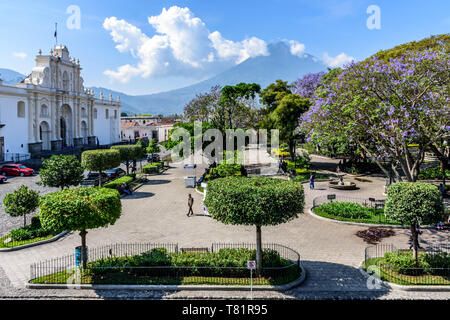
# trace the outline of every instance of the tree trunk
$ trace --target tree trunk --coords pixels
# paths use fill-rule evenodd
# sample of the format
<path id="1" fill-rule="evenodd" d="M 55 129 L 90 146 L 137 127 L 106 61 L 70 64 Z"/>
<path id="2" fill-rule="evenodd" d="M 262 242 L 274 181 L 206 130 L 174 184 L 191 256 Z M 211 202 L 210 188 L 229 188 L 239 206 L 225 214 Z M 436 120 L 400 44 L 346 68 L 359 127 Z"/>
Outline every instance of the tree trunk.
<path id="1" fill-rule="evenodd" d="M 130 161 L 126 160 L 126 168 L 127 176 L 129 173 L 129 162 Z"/>
<path id="2" fill-rule="evenodd" d="M 81 258 L 83 270 L 87 268 L 87 263 L 86 244 L 86 238 L 87 232 L 88 231 L 84 230 L 80 232 L 81 240 Z"/>
<path id="3" fill-rule="evenodd" d="M 24 227 L 26 227 L 26 216 L 24 213 L 23 217 L 24 215 Z"/>
<path id="4" fill-rule="evenodd" d="M 418 265 L 418 249 L 419 245 L 418 238 L 418 231 L 415 226 L 415 223 L 412 223 L 411 225 L 412 241 L 413 255 L 416 262 L 416 265 Z"/>
<path id="5" fill-rule="evenodd" d="M 261 228 L 260 226 L 256 226 L 256 268 L 257 266 L 256 272 L 257 276 L 261 276 L 262 272 L 262 243 L 261 232 Z"/>

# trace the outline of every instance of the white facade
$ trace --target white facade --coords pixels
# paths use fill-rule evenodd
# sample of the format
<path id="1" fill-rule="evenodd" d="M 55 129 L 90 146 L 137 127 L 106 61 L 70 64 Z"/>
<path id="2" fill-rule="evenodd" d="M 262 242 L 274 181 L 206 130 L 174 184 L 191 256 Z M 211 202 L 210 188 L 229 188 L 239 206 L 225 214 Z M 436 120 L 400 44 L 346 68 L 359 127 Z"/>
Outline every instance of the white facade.
<path id="1" fill-rule="evenodd" d="M 12 154 L 32 154 L 47 150 L 60 150 L 64 148 L 98 143 L 103 145 L 115 143 L 121 140 L 120 125 L 120 101 L 113 101 L 112 96 L 107 100 L 94 98 L 93 92 L 84 88 L 79 61 L 70 58 L 68 50 L 65 46 L 57 46 L 48 55 L 44 55 L 40 52 L 36 59 L 36 65 L 29 76 L 15 87 L 3 85 L 0 80 L 0 161 L 5 160 Z"/>

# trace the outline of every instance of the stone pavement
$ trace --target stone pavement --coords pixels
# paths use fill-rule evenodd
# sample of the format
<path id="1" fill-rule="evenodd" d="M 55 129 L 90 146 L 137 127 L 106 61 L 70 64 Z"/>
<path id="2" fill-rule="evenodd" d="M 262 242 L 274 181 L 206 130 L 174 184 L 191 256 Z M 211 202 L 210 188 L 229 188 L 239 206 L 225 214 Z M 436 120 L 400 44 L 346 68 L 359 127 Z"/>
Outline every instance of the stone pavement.
<path id="1" fill-rule="evenodd" d="M 263 242 L 283 244 L 292 248 L 300 253 L 302 262 L 307 270 L 307 279 L 302 285 L 285 293 L 273 292 L 256 292 L 254 297 L 282 299 L 358 298 L 363 299 L 450 299 L 450 293 L 414 293 L 382 290 L 376 291 L 367 289 L 365 278 L 359 273 L 358 268 L 364 257 L 364 248 L 368 246 L 355 233 L 366 228 L 320 220 L 306 213 L 311 206 L 314 197 L 330 193 L 343 194 L 358 198 L 382 197 L 384 179 L 370 177 L 371 182 L 363 183 L 356 181 L 361 189 L 353 191 L 328 190 L 327 182 L 317 182 L 315 190 L 309 190 L 305 184 L 305 213 L 290 222 L 278 226 L 262 228 Z M 202 204 L 202 195 L 191 189 L 185 189 L 183 177 L 186 174 L 180 164 L 175 166 L 161 175 L 150 176 L 150 182 L 139 189 L 131 196 L 122 199 L 123 210 L 121 218 L 113 226 L 88 231 L 87 244 L 92 248 L 106 244 L 142 242 L 177 243 L 181 246 L 207 246 L 214 242 L 255 242 L 255 227 L 225 225 L 203 215 Z M 156 292 L 73 290 L 32 290 L 23 288 L 29 277 L 29 265 L 35 262 L 72 253 L 75 246 L 79 245 L 81 239 L 77 233 L 73 233 L 55 242 L 19 251 L 0 253 L 0 297 L 35 298 L 104 298 L 111 297 L 176 299 L 193 297 L 230 298 L 248 297 L 248 292 Z M 422 237 L 422 247 L 438 243 L 449 242 L 449 231 L 439 231 L 424 229 Z M 396 235 L 382 242 L 393 243 L 400 248 L 409 248 L 409 229 L 396 229 Z M 195 200 L 193 217 L 187 218 L 187 193 L 191 193 Z M 203 169 L 197 168 L 197 176 Z"/>

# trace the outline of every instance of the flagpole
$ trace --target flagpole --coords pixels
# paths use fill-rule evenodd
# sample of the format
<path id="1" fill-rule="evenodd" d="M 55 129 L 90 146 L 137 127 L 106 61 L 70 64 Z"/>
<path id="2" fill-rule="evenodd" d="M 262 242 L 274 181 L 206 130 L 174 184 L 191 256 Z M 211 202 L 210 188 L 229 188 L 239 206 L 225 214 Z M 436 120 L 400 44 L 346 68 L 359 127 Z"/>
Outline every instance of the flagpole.
<path id="1" fill-rule="evenodd" d="M 55 46 L 57 46 L 57 41 L 58 43 L 57 38 L 57 23 L 55 23 L 55 31 L 54 35 L 55 39 Z"/>

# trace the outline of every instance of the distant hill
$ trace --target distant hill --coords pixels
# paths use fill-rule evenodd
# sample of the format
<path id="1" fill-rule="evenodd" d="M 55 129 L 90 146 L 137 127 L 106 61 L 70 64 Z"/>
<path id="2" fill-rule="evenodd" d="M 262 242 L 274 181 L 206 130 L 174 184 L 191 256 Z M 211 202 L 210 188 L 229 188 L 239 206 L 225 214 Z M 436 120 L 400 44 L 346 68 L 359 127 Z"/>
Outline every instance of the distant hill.
<path id="1" fill-rule="evenodd" d="M 190 86 L 170 91 L 146 95 L 128 95 L 124 93 L 100 87 L 89 87 L 89 89 L 93 89 L 97 98 L 102 91 L 106 100 L 111 93 L 115 99 L 120 96 L 122 104 L 122 111 L 129 113 L 161 114 L 166 115 L 178 113 L 179 114 L 183 113 L 183 108 L 196 94 L 208 91 L 215 85 L 234 85 L 241 82 L 258 83 L 263 88 L 278 79 L 291 82 L 308 73 L 322 71 L 326 70 L 326 66 L 320 61 L 309 54 L 305 54 L 303 58 L 291 54 L 289 46 L 284 41 L 268 45 L 270 55 L 250 58 L 239 64 L 211 78 Z M 8 84 L 11 83 L 20 82 L 25 76 L 12 70 L 4 69 L 0 69 L 1 78 Z"/>
<path id="2" fill-rule="evenodd" d="M 326 66 L 320 61 L 307 53 L 303 58 L 291 54 L 289 47 L 285 42 L 279 42 L 274 44 L 269 44 L 269 49 L 270 55 L 266 56 L 260 56 L 248 59 L 220 74 L 211 78 L 190 86 L 170 91 L 147 95 L 142 95 L 132 96 L 102 88 L 94 87 L 96 95 L 101 91 L 108 94 L 111 93 L 115 96 L 120 95 L 124 112 L 139 113 L 162 114 L 166 115 L 177 113 L 182 113 L 184 107 L 196 94 L 208 91 L 212 86 L 219 85 L 223 86 L 228 85 L 234 85 L 241 82 L 245 82 L 258 83 L 263 88 L 278 79 L 291 82 L 308 73 L 322 71 L 326 70 Z"/>

